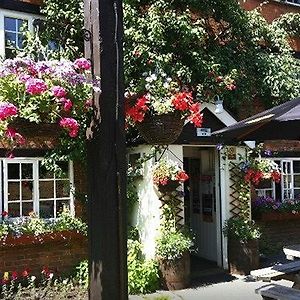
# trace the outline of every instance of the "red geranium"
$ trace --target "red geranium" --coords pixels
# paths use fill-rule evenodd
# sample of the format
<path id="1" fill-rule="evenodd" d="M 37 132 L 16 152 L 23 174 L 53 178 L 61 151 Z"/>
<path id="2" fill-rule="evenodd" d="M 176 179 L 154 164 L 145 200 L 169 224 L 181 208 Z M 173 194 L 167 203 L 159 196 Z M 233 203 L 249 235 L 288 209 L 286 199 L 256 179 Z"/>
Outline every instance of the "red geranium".
<path id="1" fill-rule="evenodd" d="M 182 171 L 178 172 L 178 173 L 176 177 L 176 181 L 177 180 L 181 182 L 185 182 L 188 178 L 189 180 L 189 177 L 186 173 L 185 171 Z"/>

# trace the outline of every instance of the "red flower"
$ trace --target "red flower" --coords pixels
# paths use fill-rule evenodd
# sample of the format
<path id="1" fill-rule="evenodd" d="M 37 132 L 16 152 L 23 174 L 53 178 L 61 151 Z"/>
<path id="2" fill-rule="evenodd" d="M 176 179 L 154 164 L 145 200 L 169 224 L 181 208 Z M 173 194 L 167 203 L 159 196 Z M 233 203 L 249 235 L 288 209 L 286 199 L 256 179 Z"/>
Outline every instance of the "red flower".
<path id="1" fill-rule="evenodd" d="M 245 179 L 245 181 L 250 182 L 251 182 L 255 185 L 258 185 L 263 178 L 263 172 L 259 170 L 248 169 L 246 172 Z"/>
<path id="2" fill-rule="evenodd" d="M 1 214 L 3 218 L 4 217 L 8 216 L 8 212 L 7 211 L 3 211 Z"/>
<path id="3" fill-rule="evenodd" d="M 17 280 L 18 278 L 18 272 L 17 271 L 13 271 L 11 276 L 12 280 Z"/>
<path id="4" fill-rule="evenodd" d="M 180 171 L 176 176 L 176 180 L 180 181 L 181 182 L 185 182 L 188 178 L 189 180 L 189 176 L 184 172 L 186 171 Z"/>
<path id="5" fill-rule="evenodd" d="M 201 127 L 202 126 L 203 118 L 203 114 L 201 114 L 200 109 L 200 103 L 195 103 L 191 105 L 189 111 L 190 109 L 191 114 L 188 118 L 188 120 L 192 123 L 197 127 Z"/>
<path id="6" fill-rule="evenodd" d="M 223 81 L 223 77 L 221 76 L 217 76 L 215 80 L 217 80 L 215 81 L 219 83 Z"/>
<path id="7" fill-rule="evenodd" d="M 149 110 L 148 105 L 147 107 L 148 99 L 146 95 L 141 96 L 143 97 L 138 98 L 136 103 L 135 105 L 130 107 L 128 103 L 128 101 L 125 105 L 125 110 L 126 116 L 130 118 L 135 122 L 142 122 L 144 119 L 146 111 Z"/>
<path id="8" fill-rule="evenodd" d="M 176 94 L 172 97 L 172 103 L 177 110 L 183 111 L 188 110 L 192 103 L 192 93 L 190 92 L 181 92 Z"/>
<path id="9" fill-rule="evenodd" d="M 29 276 L 30 270 L 31 269 L 26 268 L 22 273 L 22 277 L 26 278 L 27 277 Z"/>
<path id="10" fill-rule="evenodd" d="M 280 172 L 279 172 L 275 170 L 273 172 L 272 170 L 271 176 L 272 180 L 276 182 L 277 183 L 279 183 L 281 179 L 281 175 Z"/>
<path id="11" fill-rule="evenodd" d="M 51 273 L 48 267 L 46 266 L 44 266 L 41 273 L 47 278 L 49 278 Z"/>

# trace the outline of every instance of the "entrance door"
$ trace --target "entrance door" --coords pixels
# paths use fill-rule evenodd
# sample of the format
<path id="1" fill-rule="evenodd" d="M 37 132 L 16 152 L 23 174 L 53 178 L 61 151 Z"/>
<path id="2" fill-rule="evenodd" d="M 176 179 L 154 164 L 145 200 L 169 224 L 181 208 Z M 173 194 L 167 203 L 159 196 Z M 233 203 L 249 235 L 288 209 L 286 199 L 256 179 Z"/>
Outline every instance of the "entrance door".
<path id="1" fill-rule="evenodd" d="M 213 148 L 196 148 L 197 151 L 189 151 L 192 157 L 187 157 L 185 160 L 185 164 L 190 177 L 190 179 L 186 187 L 187 190 L 185 202 L 189 202 L 189 222 L 195 236 L 195 241 L 197 249 L 196 255 L 212 261 L 217 261 L 217 251 L 216 216 L 215 191 L 215 159 L 214 161 L 215 154 Z"/>

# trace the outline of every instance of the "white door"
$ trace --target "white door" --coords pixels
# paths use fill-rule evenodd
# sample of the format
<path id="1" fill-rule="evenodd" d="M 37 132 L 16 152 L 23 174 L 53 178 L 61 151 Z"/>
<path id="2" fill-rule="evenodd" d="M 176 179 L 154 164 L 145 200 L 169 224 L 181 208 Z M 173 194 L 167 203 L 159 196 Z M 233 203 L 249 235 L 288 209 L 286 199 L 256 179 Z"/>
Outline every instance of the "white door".
<path id="1" fill-rule="evenodd" d="M 189 158 L 189 172 L 190 178 L 189 182 L 190 214 L 190 224 L 194 234 L 195 234 L 195 241 L 197 249 L 196 255 L 212 261 L 217 261 L 217 250 L 216 217 L 215 190 L 215 163 L 214 158 L 215 156 L 214 149 L 205 148 L 198 151 L 198 158 Z"/>

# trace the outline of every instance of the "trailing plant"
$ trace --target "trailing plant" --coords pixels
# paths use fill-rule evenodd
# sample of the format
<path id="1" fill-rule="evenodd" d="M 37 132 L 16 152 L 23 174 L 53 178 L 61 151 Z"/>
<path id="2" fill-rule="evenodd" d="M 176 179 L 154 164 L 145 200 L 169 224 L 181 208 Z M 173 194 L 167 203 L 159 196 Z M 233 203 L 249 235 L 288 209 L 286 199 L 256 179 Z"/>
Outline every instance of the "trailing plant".
<path id="1" fill-rule="evenodd" d="M 78 282 L 81 285 L 85 288 L 87 289 L 89 284 L 89 277 L 88 264 L 88 260 L 83 260 L 85 261 L 81 261 L 78 266 L 75 267 L 75 278 Z"/>
<path id="2" fill-rule="evenodd" d="M 88 79 L 90 67 L 90 62 L 83 58 L 79 58 L 73 62 L 67 60 L 55 61 L 40 61 L 36 62 L 30 59 L 24 58 L 6 59 L 0 66 L 0 135 L 2 140 L 10 150 L 10 157 L 14 148 L 26 144 L 26 136 L 22 135 L 22 131 L 26 128 L 24 121 L 28 123 L 39 124 L 43 127 L 47 128 L 48 124 L 58 124 L 54 134 L 59 136 L 59 146 L 48 157 L 49 164 L 45 163 L 49 168 L 53 165 L 56 166 L 55 161 L 85 158 L 85 149 L 84 145 L 87 113 L 91 110 L 91 100 L 93 88 L 97 89 L 95 85 L 95 81 Z"/>
<path id="3" fill-rule="evenodd" d="M 58 215 L 58 218 L 54 219 L 44 219 L 40 218 L 33 213 L 32 213 L 27 217 L 10 218 L 8 213 L 4 211 L 0 220 L 0 242 L 5 243 L 6 238 L 9 236 L 20 237 L 23 235 L 32 235 L 38 237 L 44 234 L 49 233 L 55 232 L 68 231 L 68 230 L 78 232 L 87 235 L 87 224 L 82 221 L 78 218 L 72 216 L 69 210 L 65 209 Z"/>
<path id="4" fill-rule="evenodd" d="M 261 235 L 261 233 L 259 227 L 254 224 L 256 223 L 252 220 L 246 219 L 242 217 L 234 217 L 227 220 L 226 221 L 223 230 L 224 235 L 228 237 L 229 238 L 237 240 L 244 242 L 251 240 L 259 239 Z"/>

